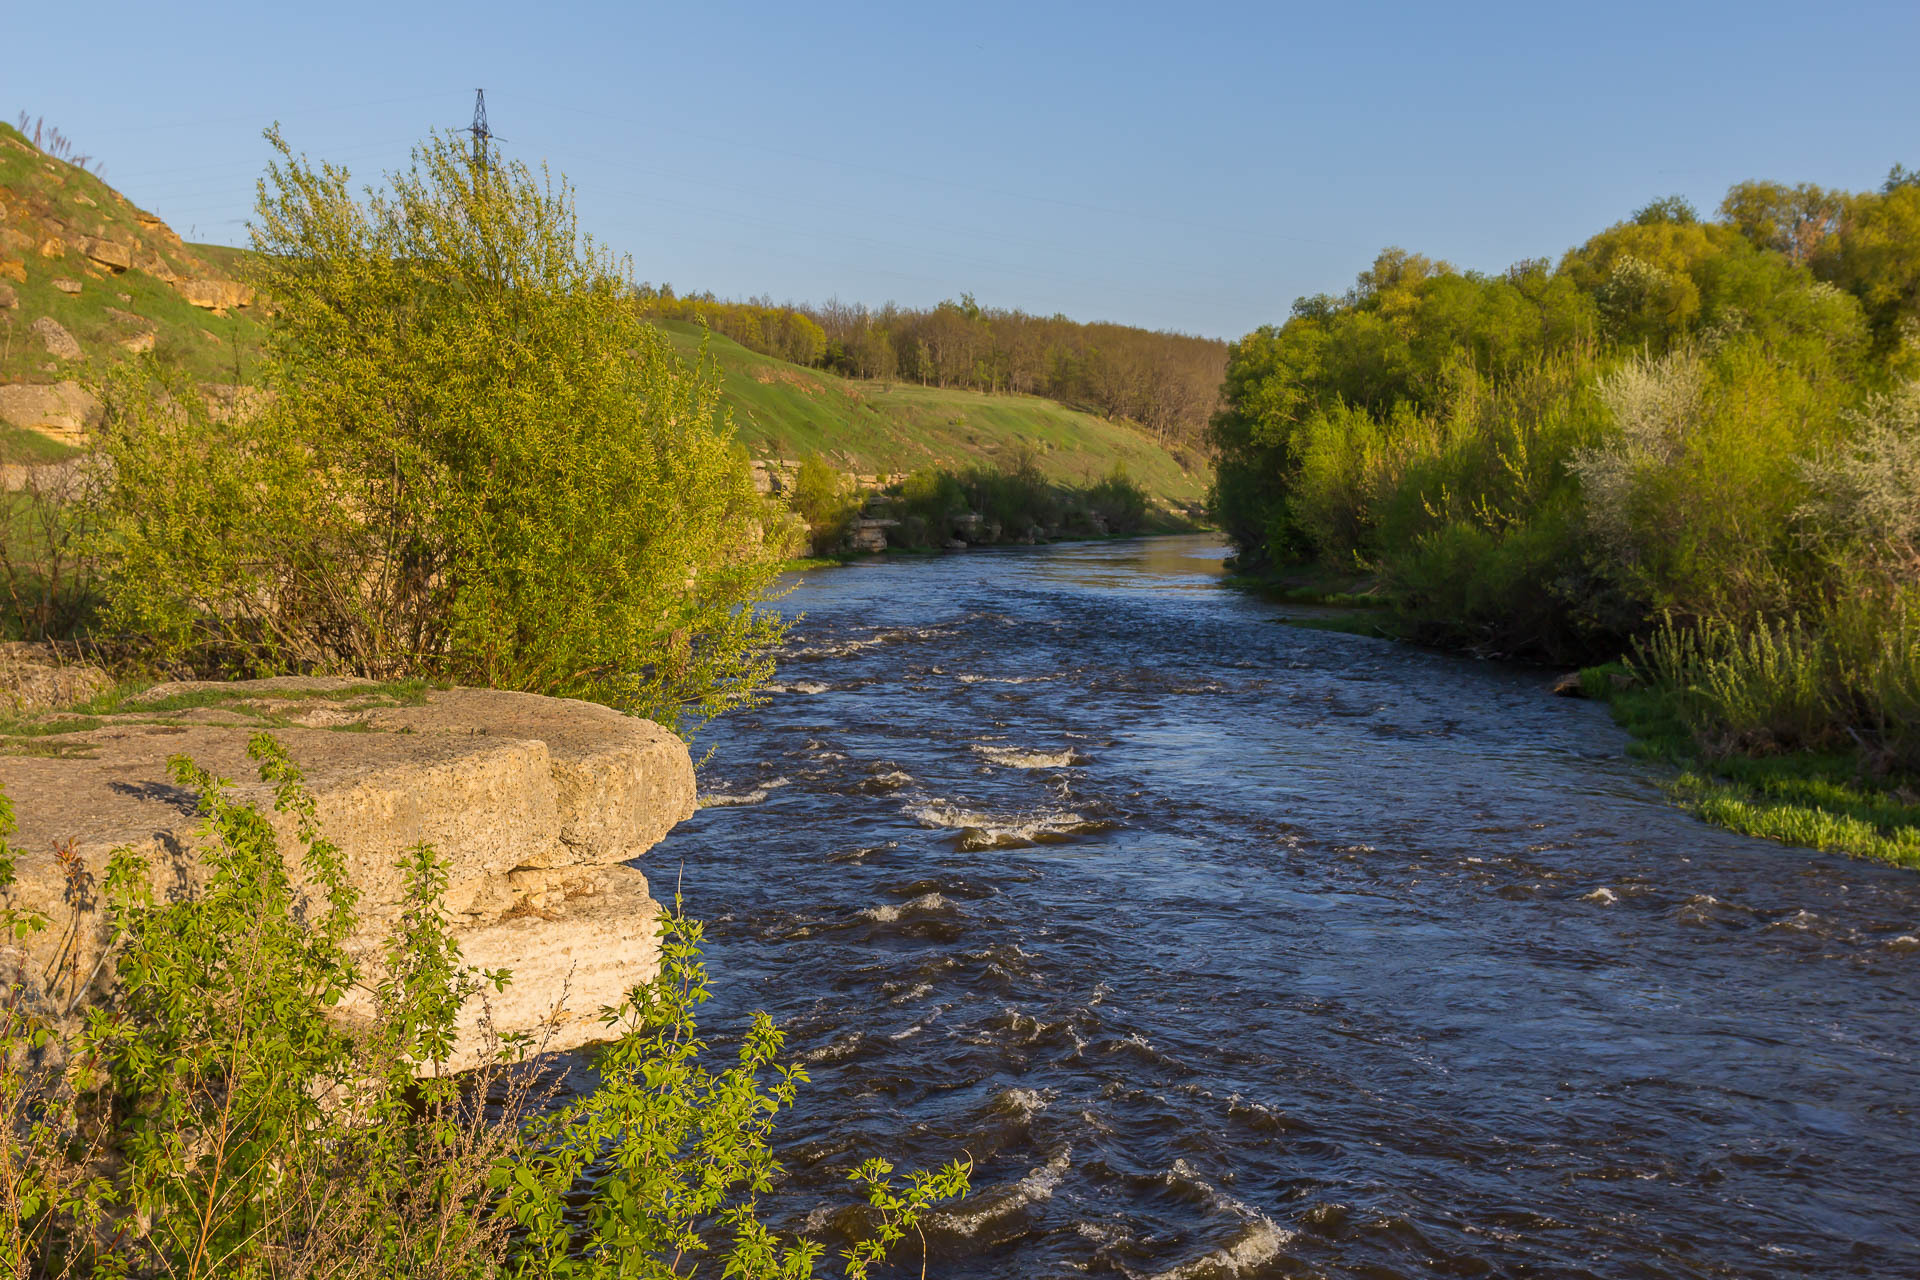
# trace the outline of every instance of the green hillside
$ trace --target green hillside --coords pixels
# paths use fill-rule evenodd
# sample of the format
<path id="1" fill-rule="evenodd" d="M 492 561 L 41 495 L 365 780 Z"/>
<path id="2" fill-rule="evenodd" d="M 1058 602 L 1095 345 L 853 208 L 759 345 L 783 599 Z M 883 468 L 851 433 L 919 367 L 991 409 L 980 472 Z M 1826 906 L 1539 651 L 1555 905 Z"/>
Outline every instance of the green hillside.
<path id="1" fill-rule="evenodd" d="M 698 359 L 703 343 L 720 370 L 738 436 L 754 457 L 795 459 L 816 452 L 843 471 L 866 474 L 898 474 L 925 466 L 956 468 L 1009 461 L 1024 447 L 1036 451 L 1041 469 L 1052 479 L 1082 487 L 1100 479 L 1119 461 L 1152 497 L 1178 509 L 1198 508 L 1211 477 L 1202 458 L 1181 459 L 1138 430 L 1040 398 L 853 380 L 761 355 L 687 321 L 661 322 L 676 347 L 689 359 Z"/>

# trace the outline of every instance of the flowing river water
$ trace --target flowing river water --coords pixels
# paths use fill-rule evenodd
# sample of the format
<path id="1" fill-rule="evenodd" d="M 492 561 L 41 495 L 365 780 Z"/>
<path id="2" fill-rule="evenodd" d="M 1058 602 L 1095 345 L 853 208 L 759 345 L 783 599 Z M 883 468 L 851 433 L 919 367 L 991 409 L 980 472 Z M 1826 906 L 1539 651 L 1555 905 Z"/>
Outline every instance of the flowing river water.
<path id="1" fill-rule="evenodd" d="M 718 996 L 704 1016 L 719 1038 L 756 1007 L 773 1013 L 813 1078 L 780 1128 L 788 1228 L 845 1229 L 846 1170 L 871 1153 L 912 1167 L 972 1153 L 975 1191 L 927 1232 L 929 1276 L 1920 1276 L 1920 1022 L 1920 875 L 1730 835 L 1671 808 L 1601 707 L 1546 696 L 1546 674 L 1281 624 L 1281 609 L 1218 586 L 1222 550 L 1207 538 L 1167 538 L 865 563 L 808 576 L 784 607 L 803 611 L 770 702 L 715 726 L 702 810 L 646 858 L 657 896 L 681 881 L 689 913 L 707 920 Z M 920 1240 L 908 1237 L 899 1275 L 921 1266 Z"/>

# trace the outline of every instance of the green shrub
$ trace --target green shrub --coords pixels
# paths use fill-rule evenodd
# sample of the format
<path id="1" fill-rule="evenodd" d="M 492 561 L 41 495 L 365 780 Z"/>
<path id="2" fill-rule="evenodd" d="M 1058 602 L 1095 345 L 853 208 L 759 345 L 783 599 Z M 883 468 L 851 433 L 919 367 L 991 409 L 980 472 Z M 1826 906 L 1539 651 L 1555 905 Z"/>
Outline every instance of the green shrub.
<path id="1" fill-rule="evenodd" d="M 1146 492 L 1130 478 L 1124 463 L 1116 463 L 1107 475 L 1087 491 L 1086 500 L 1089 509 L 1104 525 L 1107 532 L 1115 534 L 1132 534 L 1143 528 L 1148 508 Z"/>
<path id="2" fill-rule="evenodd" d="M 818 554 L 833 551 L 843 544 L 848 530 L 860 507 L 858 498 L 851 492 L 842 476 L 817 455 L 810 453 L 801 460 L 789 505 L 807 524 L 812 551 Z"/>
<path id="3" fill-rule="evenodd" d="M 1655 686 L 1669 692 L 1700 743 L 1715 755 L 1736 751 L 1758 754 L 1832 746 L 1841 733 L 1831 700 L 1835 690 L 1834 653 L 1825 638 L 1796 618 L 1741 629 L 1722 622 L 1705 622 L 1682 628 L 1669 619 L 1635 647 L 1637 669 Z"/>
<path id="4" fill-rule="evenodd" d="M 689 370 L 630 304 L 624 268 L 578 232 L 569 188 L 545 185 L 520 164 L 474 163 L 464 142 L 430 139 L 380 198 L 356 202 L 344 171 L 310 165 L 270 134 L 279 155 L 262 184 L 255 241 L 261 288 L 277 309 L 261 371 L 267 395 L 248 412 L 215 413 L 188 380 L 149 360 L 110 383 L 101 443 L 116 480 L 100 505 L 106 624 L 164 666 L 250 674 L 302 671 L 436 678 L 596 700 L 679 727 L 742 703 L 769 674 L 779 621 L 758 607 L 785 553 L 776 515 L 755 493 L 746 461 L 715 422 L 720 388 L 712 369 Z"/>
<path id="5" fill-rule="evenodd" d="M 92 462 L 76 458 L 62 464 L 30 466 L 18 486 L 0 493 L 0 603 L 11 638 L 39 640 L 68 638 L 85 629 L 99 608 L 95 561 L 89 550 L 94 533 L 93 510 L 87 500 L 100 482 Z"/>
<path id="6" fill-rule="evenodd" d="M 920 468 L 909 474 L 900 486 L 900 505 L 903 517 L 902 533 L 908 545 L 944 544 L 950 535 L 954 519 L 969 510 L 968 496 L 958 479 L 948 472 Z"/>
<path id="7" fill-rule="evenodd" d="M 1920 773 L 1920 603 L 1910 595 L 1891 598 L 1845 596 L 1809 621 L 1798 617 L 1739 625 L 1717 620 L 1684 625 L 1668 619 L 1635 646 L 1634 666 L 1647 683 L 1667 696 L 1702 748 L 1712 757 L 1734 752 L 1765 755 L 1784 751 L 1859 751 L 1867 771 Z"/>
<path id="8" fill-rule="evenodd" d="M 39 1020 L 19 984 L 0 991 L 0 1272 L 10 1276 L 454 1278 L 684 1276 L 711 1254 L 720 1275 L 787 1279 L 811 1275 L 822 1249 L 810 1240 L 779 1241 L 759 1222 L 758 1201 L 781 1172 L 768 1149 L 775 1118 L 806 1078 L 800 1067 L 780 1064 L 781 1033 L 759 1014 L 731 1066 L 710 1068 L 693 1011 L 708 995 L 699 926 L 675 913 L 665 927 L 661 977 L 603 1015 L 620 1036 L 598 1054 L 598 1083 L 590 1094 L 555 1110 L 524 1054 L 539 1046 L 526 1038 L 493 1038 L 475 1076 L 445 1073 L 460 1010 L 482 989 L 511 979 L 462 966 L 441 901 L 446 876 L 430 847 L 415 848 L 406 862 L 406 896 L 382 954 L 363 967 L 346 950 L 358 907 L 338 850 L 319 831 L 297 768 L 264 734 L 250 747 L 301 845 L 301 869 L 317 900 L 303 903 L 267 816 L 230 798 L 223 783 L 182 758 L 173 762 L 177 781 L 197 791 L 208 822 L 207 884 L 189 898 L 158 902 L 139 858 L 117 852 L 102 891 L 114 935 L 115 997 L 76 1028 Z M 874 1234 L 845 1252 L 848 1276 L 863 1276 L 935 1201 L 966 1192 L 966 1163 L 896 1181 L 886 1161 L 868 1160 L 849 1175 L 866 1192 Z M 7 909 L 0 924 L 17 935 L 47 924 Z M 352 1019 L 338 1016 L 350 991 L 363 995 Z M 0 888 L 11 880 L 11 862 L 0 843 Z M 12 827 L 0 798 L 0 832 Z"/>
<path id="9" fill-rule="evenodd" d="M 959 478 L 970 509 L 980 513 L 989 524 L 999 526 L 1007 539 L 1025 538 L 1029 530 L 1039 532 L 1059 525 L 1061 511 L 1060 496 L 1038 467 L 1037 455 L 1032 449 L 1022 449 L 1007 468 L 974 467 Z"/>

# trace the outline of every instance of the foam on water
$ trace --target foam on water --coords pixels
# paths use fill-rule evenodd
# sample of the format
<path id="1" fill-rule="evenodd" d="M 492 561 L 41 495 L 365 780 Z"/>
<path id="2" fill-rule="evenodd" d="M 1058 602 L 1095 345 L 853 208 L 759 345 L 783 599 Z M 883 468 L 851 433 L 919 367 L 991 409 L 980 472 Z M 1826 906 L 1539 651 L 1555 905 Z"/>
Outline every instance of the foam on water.
<path id="1" fill-rule="evenodd" d="M 976 1236 L 1035 1204 L 1049 1199 L 1071 1166 L 1072 1147 L 1068 1146 L 1054 1155 L 1043 1165 L 1030 1169 L 1026 1176 L 1005 1188 L 990 1191 L 967 1202 L 965 1209 L 937 1211 L 929 1216 L 929 1222 L 964 1238 Z"/>
<path id="2" fill-rule="evenodd" d="M 1112 823 L 1090 819 L 1078 812 L 1067 810 L 1040 810 L 1023 813 L 993 814 L 935 800 L 910 808 L 907 814 L 926 827 L 954 830 L 960 834 L 959 848 L 966 850 L 1010 848 L 1061 841 L 1073 835 L 1108 829 Z"/>
<path id="3" fill-rule="evenodd" d="M 1214 1209 L 1241 1218 L 1243 1225 L 1226 1243 L 1206 1253 L 1153 1276 L 1151 1280 L 1229 1280 L 1272 1261 L 1297 1234 L 1279 1227 L 1269 1216 L 1227 1194 L 1197 1174 L 1184 1159 L 1177 1159 L 1164 1177 L 1170 1185 L 1182 1186 L 1199 1193 Z"/>
<path id="4" fill-rule="evenodd" d="M 975 742 L 971 750 L 993 763 L 1005 767 L 1027 769 L 1053 769 L 1064 768 L 1084 762 L 1071 749 L 1054 752 L 1032 751 Z"/>
<path id="5" fill-rule="evenodd" d="M 861 790 L 872 792 L 895 792 L 913 783 L 913 776 L 899 769 L 885 769 L 871 774 L 858 785 Z"/>
<path id="6" fill-rule="evenodd" d="M 751 790 L 740 792 L 711 792 L 699 797 L 697 803 L 700 808 L 736 807 L 757 804 L 764 801 L 772 790 L 790 785 L 791 780 L 781 775 Z"/>
<path id="7" fill-rule="evenodd" d="M 1026 1088 L 1014 1087 L 1003 1090 L 994 1097 L 993 1104 L 995 1110 L 1009 1113 L 1022 1122 L 1030 1121 L 1047 1107 L 1048 1099 L 1041 1092 Z"/>
<path id="8" fill-rule="evenodd" d="M 921 895 L 903 903 L 879 905 L 863 909 L 857 915 L 876 922 L 895 922 L 908 912 L 925 913 L 948 911 L 953 909 L 954 902 L 935 892 Z"/>
<path id="9" fill-rule="evenodd" d="M 1255 1215 L 1229 1242 L 1206 1254 L 1156 1275 L 1152 1280 L 1224 1280 L 1242 1275 L 1273 1260 L 1294 1236 L 1263 1215 Z"/>

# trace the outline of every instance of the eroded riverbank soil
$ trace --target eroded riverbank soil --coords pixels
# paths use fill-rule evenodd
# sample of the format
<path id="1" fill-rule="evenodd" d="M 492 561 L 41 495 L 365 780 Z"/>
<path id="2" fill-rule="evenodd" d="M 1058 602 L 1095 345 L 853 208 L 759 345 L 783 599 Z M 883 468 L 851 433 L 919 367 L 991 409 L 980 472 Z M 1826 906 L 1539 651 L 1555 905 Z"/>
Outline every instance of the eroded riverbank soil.
<path id="1" fill-rule="evenodd" d="M 1172 538 L 861 564 L 812 575 L 786 606 L 806 610 L 771 702 L 718 728 L 703 808 L 646 859 L 662 894 L 683 868 L 688 910 L 709 922 L 720 994 L 708 1018 L 718 1033 L 757 1006 L 773 1011 L 814 1078 L 781 1141 L 798 1205 L 845 1206 L 844 1170 L 865 1153 L 922 1165 L 971 1151 L 977 1192 L 931 1235 L 930 1276 L 1879 1276 L 1920 1274 L 1917 1101 L 1920 1097 L 1920 876 L 1719 832 L 1667 806 L 1601 707 L 1545 696 L 1546 675 L 1277 624 L 1273 606 L 1216 586 L 1221 551 L 1206 538 Z"/>

